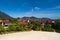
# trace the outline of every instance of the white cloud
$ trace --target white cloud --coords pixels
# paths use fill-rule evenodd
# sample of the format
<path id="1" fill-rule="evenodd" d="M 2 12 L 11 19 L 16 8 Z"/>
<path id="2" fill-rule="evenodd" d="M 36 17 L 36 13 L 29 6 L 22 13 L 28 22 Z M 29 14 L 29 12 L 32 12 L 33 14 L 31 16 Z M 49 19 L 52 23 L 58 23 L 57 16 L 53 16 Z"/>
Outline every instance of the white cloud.
<path id="1" fill-rule="evenodd" d="M 35 10 L 40 10 L 40 8 L 38 7 L 34 7 Z"/>
<path id="2" fill-rule="evenodd" d="M 40 9 L 39 7 L 35 7 L 33 8 L 29 11 L 29 13 L 33 13 L 41 10 Z"/>
<path id="3" fill-rule="evenodd" d="M 26 12 L 26 14 L 33 14 L 35 12 L 39 11 L 41 9 L 39 7 L 35 7 L 30 10 L 31 11 Z"/>

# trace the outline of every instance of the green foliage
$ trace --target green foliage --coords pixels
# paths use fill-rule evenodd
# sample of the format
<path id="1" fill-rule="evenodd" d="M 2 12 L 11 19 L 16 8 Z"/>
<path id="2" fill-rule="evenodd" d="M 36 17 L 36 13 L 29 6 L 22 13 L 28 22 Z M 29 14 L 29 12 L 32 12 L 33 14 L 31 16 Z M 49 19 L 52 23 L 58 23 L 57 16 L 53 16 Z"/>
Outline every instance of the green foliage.
<path id="1" fill-rule="evenodd" d="M 33 28 L 32 29 L 36 31 L 39 31 L 40 29 L 40 27 L 38 26 L 33 26 Z"/>
<path id="2" fill-rule="evenodd" d="M 16 30 L 19 31 L 24 31 L 23 25 L 20 25 L 16 27 Z"/>
<path id="3" fill-rule="evenodd" d="M 0 19 L 13 19 L 13 18 L 1 11 L 0 12 Z"/>
<path id="4" fill-rule="evenodd" d="M 41 26 L 39 22 L 37 21 L 32 21 L 30 27 L 31 25 L 32 30 L 37 30 L 35 31 L 40 30 L 40 26 Z"/>
<path id="5" fill-rule="evenodd" d="M 60 33 L 60 20 L 56 20 L 55 23 L 55 29 L 54 27 L 55 31 Z"/>
<path id="6" fill-rule="evenodd" d="M 5 33 L 5 30 L 3 26 L 1 24 L 0 26 L 0 33 Z"/>
<path id="7" fill-rule="evenodd" d="M 41 30 L 45 31 L 54 32 L 54 30 L 51 26 L 50 24 L 45 24 L 43 29 Z"/>
<path id="8" fill-rule="evenodd" d="M 16 26 L 15 25 L 11 25 L 8 27 L 8 31 L 16 31 Z"/>
<path id="9" fill-rule="evenodd" d="M 16 19 L 10 19 L 10 21 L 12 24 L 16 24 L 17 25 L 18 24 L 18 20 Z"/>
<path id="10" fill-rule="evenodd" d="M 5 29 L 1 24 L 0 27 L 0 33 L 3 33 L 7 31 L 7 32 L 11 32 L 20 31 L 28 31 L 32 30 L 37 31 L 41 31 L 39 30 L 45 31 L 54 32 L 52 31 L 60 32 L 60 20 L 56 20 L 55 24 L 52 26 L 51 24 L 45 23 L 44 28 L 42 28 L 42 25 L 37 21 L 31 21 L 27 24 L 18 24 L 18 20 L 17 19 L 13 20 L 9 20 L 12 22 L 10 26 L 9 24 L 9 26 L 6 31 Z M 55 25 L 55 26 L 54 27 L 54 25 Z M 54 31 L 54 29 L 55 29 L 55 30 Z"/>

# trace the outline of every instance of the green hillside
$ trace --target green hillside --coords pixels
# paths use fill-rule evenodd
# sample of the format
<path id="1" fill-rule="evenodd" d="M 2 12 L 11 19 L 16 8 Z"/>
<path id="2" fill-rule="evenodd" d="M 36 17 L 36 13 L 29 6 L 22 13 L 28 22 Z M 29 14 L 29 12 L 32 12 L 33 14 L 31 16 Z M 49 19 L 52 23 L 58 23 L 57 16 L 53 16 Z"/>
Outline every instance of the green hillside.
<path id="1" fill-rule="evenodd" d="M 12 17 L 1 11 L 0 12 L 0 19 L 14 19 Z"/>

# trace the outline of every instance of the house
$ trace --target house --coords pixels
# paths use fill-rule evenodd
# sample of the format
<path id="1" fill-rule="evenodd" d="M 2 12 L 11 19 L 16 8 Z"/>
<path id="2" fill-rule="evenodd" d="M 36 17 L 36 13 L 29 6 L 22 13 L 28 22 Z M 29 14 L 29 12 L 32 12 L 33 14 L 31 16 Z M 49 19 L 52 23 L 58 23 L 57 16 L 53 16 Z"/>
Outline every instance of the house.
<path id="1" fill-rule="evenodd" d="M 53 20 L 41 20 L 38 22 L 40 22 L 42 27 L 40 28 L 44 28 L 45 23 L 51 24 L 51 27 L 53 23 L 54 25 L 55 21 Z"/>
<path id="2" fill-rule="evenodd" d="M 26 22 L 19 22 L 19 24 L 29 24 Z"/>
<path id="3" fill-rule="evenodd" d="M 6 26 L 10 25 L 10 21 L 6 19 L 4 20 L 0 20 L 0 25 L 5 26 Z"/>
<path id="4" fill-rule="evenodd" d="M 19 24 L 27 24 L 32 20 L 29 18 L 22 18 L 18 19 Z"/>
<path id="5" fill-rule="evenodd" d="M 55 21 L 53 20 L 40 20 L 41 25 L 43 23 L 47 23 L 52 24 L 50 23 L 55 23 Z"/>

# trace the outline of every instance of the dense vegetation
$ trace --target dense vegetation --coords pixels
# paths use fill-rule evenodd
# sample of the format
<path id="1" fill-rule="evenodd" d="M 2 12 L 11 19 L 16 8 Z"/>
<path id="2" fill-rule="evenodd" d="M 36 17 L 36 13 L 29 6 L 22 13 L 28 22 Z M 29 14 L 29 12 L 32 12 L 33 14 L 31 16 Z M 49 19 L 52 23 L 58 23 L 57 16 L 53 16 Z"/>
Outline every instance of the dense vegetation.
<path id="1" fill-rule="evenodd" d="M 55 24 L 54 26 L 53 24 L 55 31 L 60 33 L 60 20 L 55 20 L 56 23 Z"/>
<path id="2" fill-rule="evenodd" d="M 23 31 L 32 31 L 30 30 L 39 31 L 44 31 L 55 32 L 53 31 L 58 32 L 60 32 L 60 20 L 55 20 L 55 24 L 53 25 L 49 24 L 45 24 L 43 29 L 42 26 L 38 21 L 32 21 L 27 24 L 18 24 L 18 21 L 16 20 L 14 20 L 10 26 L 9 25 L 7 29 L 5 29 L 1 24 L 0 27 L 0 33 L 10 32 Z"/>
<path id="3" fill-rule="evenodd" d="M 5 33 L 6 32 L 3 26 L 1 24 L 0 26 L 0 34 Z"/>

